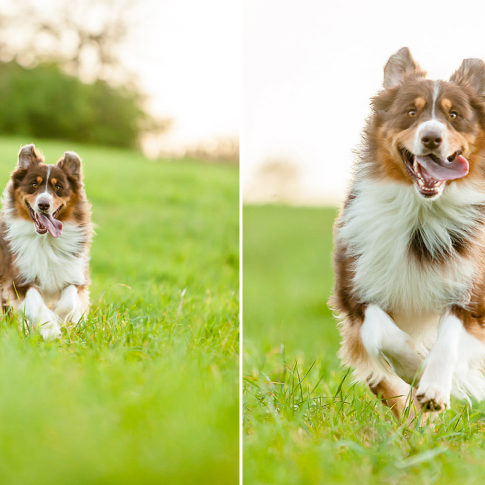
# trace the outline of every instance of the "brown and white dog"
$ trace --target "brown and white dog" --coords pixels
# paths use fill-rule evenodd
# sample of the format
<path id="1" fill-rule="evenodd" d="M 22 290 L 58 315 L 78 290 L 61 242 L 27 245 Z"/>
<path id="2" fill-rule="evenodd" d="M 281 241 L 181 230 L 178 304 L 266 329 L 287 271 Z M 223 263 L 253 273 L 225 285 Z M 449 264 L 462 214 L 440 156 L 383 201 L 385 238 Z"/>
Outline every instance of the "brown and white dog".
<path id="1" fill-rule="evenodd" d="M 89 248 L 92 235 L 91 208 L 87 200 L 84 188 L 81 161 L 78 155 L 73 152 L 66 152 L 56 165 L 45 165 L 43 155 L 32 145 L 25 145 L 19 152 L 17 166 L 11 176 L 4 193 L 3 207 L 0 219 L 0 273 L 4 304 L 11 306 L 34 327 L 38 327 L 45 340 L 60 336 L 60 325 L 69 322 L 76 323 L 83 319 L 89 307 Z"/>
<path id="2" fill-rule="evenodd" d="M 402 48 L 388 60 L 384 70 L 384 88 L 372 99 L 372 113 L 365 128 L 362 147 L 349 194 L 335 226 L 335 255 L 336 284 L 332 302 L 341 320 L 342 347 L 341 356 L 344 362 L 355 369 L 357 377 L 367 382 L 374 393 L 381 396 L 398 417 L 412 398 L 418 409 L 439 410 L 448 408 L 451 394 L 468 400 L 485 398 L 485 378 L 483 374 L 485 359 L 485 63 L 478 59 L 466 59 L 448 81 L 427 79 L 406 48 Z"/>

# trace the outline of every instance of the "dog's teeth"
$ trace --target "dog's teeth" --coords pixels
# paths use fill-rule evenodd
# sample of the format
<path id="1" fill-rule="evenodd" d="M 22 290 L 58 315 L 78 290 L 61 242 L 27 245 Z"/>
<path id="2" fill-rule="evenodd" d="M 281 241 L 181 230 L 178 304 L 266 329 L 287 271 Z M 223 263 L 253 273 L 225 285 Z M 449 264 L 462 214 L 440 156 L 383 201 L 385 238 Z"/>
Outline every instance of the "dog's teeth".
<path id="1" fill-rule="evenodd" d="M 416 173 L 418 169 L 418 163 L 416 159 L 415 159 L 413 163 L 413 169 Z"/>

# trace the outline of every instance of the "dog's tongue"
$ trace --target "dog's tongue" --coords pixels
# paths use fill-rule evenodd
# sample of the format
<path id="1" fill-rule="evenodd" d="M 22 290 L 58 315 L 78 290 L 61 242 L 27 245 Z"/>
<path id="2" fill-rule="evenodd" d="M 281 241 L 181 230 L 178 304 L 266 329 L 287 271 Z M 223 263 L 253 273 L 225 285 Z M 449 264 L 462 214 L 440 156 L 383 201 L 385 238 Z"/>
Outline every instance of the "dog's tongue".
<path id="1" fill-rule="evenodd" d="M 452 161 L 434 159 L 428 156 L 426 157 L 417 157 L 417 162 L 422 168 L 421 173 L 423 177 L 427 182 L 436 181 L 454 180 L 455 179 L 461 178 L 467 175 L 469 170 L 469 164 L 466 158 L 460 155 L 455 157 Z"/>
<path id="2" fill-rule="evenodd" d="M 62 233 L 62 222 L 54 218 L 48 214 L 38 214 L 39 220 L 43 226 L 47 229 L 51 236 L 55 238 L 59 237 Z"/>

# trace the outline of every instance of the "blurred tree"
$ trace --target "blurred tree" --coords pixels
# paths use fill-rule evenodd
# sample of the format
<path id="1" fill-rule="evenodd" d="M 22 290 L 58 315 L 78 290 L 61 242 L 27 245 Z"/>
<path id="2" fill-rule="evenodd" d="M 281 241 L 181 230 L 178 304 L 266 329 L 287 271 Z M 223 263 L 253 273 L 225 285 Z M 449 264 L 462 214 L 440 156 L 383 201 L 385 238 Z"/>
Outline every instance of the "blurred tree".
<path id="1" fill-rule="evenodd" d="M 219 137 L 196 145 L 190 146 L 185 150 L 184 157 L 200 160 L 209 161 L 214 161 L 235 163 L 239 163 L 239 137 Z"/>
<path id="2" fill-rule="evenodd" d="M 149 118 L 139 107 L 138 95 L 131 90 L 113 87 L 101 80 L 88 84 L 82 82 L 77 78 L 64 73 L 54 64 L 45 64 L 29 69 L 23 67 L 14 62 L 0 64 L 0 133 L 24 134 L 34 136 L 82 141 L 92 143 L 128 147 L 135 147 L 143 127 Z"/>
<path id="3" fill-rule="evenodd" d="M 171 121 L 155 119 L 143 109 L 145 99 L 137 86 L 136 79 L 125 67 L 122 61 L 122 51 L 131 26 L 133 0 L 55 0 L 40 2 L 33 0 L 17 0 L 0 4 L 0 130 L 4 132 L 75 140 L 121 146 L 136 146 L 144 133 L 159 135 L 168 129 Z"/>
<path id="4" fill-rule="evenodd" d="M 63 0 L 52 0 L 48 2 L 37 2 L 33 0 L 18 0 L 8 8 L 2 7 L 0 14 L 0 59 L 4 61 L 14 60 L 25 67 L 32 67 L 39 63 L 56 63 L 69 73 L 85 81 L 92 82 L 99 79 L 118 84 L 134 79 L 126 69 L 121 61 L 121 51 L 129 31 L 133 0 L 71 0 L 67 2 Z"/>
<path id="5" fill-rule="evenodd" d="M 285 157 L 274 157 L 266 160 L 257 170 L 249 181 L 245 186 L 244 197 L 245 201 L 250 202 L 293 203 L 305 200 L 305 193 L 302 186 L 301 173 L 300 165 Z"/>

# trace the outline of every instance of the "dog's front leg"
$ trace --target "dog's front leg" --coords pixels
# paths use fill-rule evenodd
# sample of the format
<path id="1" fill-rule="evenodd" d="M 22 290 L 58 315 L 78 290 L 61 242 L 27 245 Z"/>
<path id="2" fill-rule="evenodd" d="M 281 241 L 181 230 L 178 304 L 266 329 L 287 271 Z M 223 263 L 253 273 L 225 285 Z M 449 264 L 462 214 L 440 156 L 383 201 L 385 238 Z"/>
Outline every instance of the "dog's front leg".
<path id="1" fill-rule="evenodd" d="M 411 337 L 399 328 L 389 315 L 376 305 L 369 305 L 365 311 L 365 315 L 363 324 L 361 328 L 361 336 L 364 347 L 370 356 L 378 365 L 382 365 L 382 358 L 388 363 L 399 377 L 409 384 L 413 383 L 420 369 L 422 357 L 414 350 Z"/>
<path id="2" fill-rule="evenodd" d="M 74 285 L 68 285 L 62 292 L 54 312 L 66 323 L 79 323 L 83 318 L 87 310 L 87 305 L 81 297 L 79 292 L 82 291 L 84 297 L 85 291 L 83 287 L 79 289 Z"/>
<path id="3" fill-rule="evenodd" d="M 433 346 L 425 362 L 417 393 L 417 399 L 424 409 L 436 411 L 445 409 L 449 407 L 453 375 L 457 363 L 459 343 L 462 337 L 464 330 L 463 325 L 459 318 L 454 315 L 447 313 L 440 322 L 437 340 Z"/>
<path id="4" fill-rule="evenodd" d="M 55 339 L 61 335 L 57 316 L 48 308 L 37 288 L 31 287 L 26 293 L 25 297 L 18 309 L 19 314 L 28 321 L 35 327 L 39 326 L 40 333 L 45 340 Z"/>

